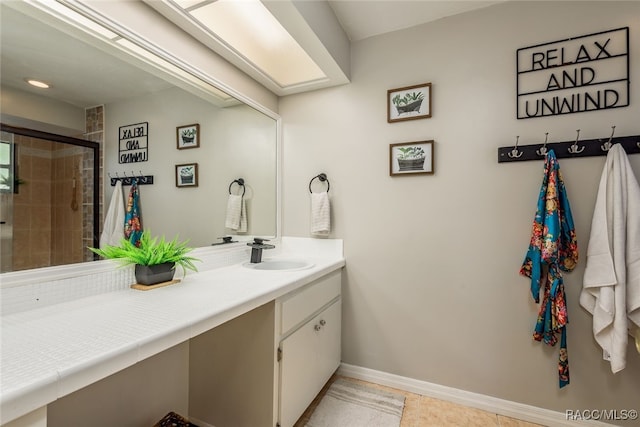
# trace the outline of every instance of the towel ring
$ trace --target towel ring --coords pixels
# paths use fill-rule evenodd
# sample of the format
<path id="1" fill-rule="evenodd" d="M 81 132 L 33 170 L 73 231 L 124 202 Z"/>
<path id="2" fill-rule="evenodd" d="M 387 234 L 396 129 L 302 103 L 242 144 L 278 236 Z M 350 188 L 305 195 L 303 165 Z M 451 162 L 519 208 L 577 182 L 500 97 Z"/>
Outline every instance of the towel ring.
<path id="1" fill-rule="evenodd" d="M 321 173 L 312 178 L 309 183 L 309 192 L 312 193 L 311 186 L 312 183 L 316 178 L 320 180 L 321 182 L 325 182 L 326 180 L 327 186 L 327 192 L 329 192 L 330 188 L 330 184 L 328 179 L 325 173 Z"/>
<path id="2" fill-rule="evenodd" d="M 234 183 L 236 183 L 240 186 L 241 186 L 243 190 L 242 195 L 243 196 L 245 195 L 246 189 L 245 185 L 244 184 L 244 180 L 242 177 L 231 182 L 228 190 L 229 194 L 233 194 L 231 192 L 231 188 Z"/>

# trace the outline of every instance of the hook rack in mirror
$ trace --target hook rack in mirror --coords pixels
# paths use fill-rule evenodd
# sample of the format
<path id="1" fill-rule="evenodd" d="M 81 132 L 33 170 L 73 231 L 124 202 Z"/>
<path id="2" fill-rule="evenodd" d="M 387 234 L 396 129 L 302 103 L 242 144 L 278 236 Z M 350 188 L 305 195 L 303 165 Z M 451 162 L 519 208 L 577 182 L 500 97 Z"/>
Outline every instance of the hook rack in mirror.
<path id="1" fill-rule="evenodd" d="M 138 185 L 150 185 L 154 184 L 154 175 L 143 175 L 141 171 L 139 175 L 136 175 L 132 172 L 131 176 L 128 176 L 124 171 L 122 177 L 115 173 L 115 177 L 108 173 L 110 180 L 110 185 L 115 187 L 117 181 L 121 181 L 123 185 L 132 185 L 134 179 Z"/>

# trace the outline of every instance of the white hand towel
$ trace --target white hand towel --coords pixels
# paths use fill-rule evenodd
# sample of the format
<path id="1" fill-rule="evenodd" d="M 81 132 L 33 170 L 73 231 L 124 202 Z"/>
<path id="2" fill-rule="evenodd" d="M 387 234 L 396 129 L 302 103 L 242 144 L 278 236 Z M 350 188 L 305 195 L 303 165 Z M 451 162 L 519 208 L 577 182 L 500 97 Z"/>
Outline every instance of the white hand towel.
<path id="1" fill-rule="evenodd" d="M 242 197 L 241 200 L 240 222 L 238 229 L 236 231 L 240 233 L 243 233 L 247 231 L 248 224 L 247 217 L 246 203 L 244 197 Z"/>
<path id="2" fill-rule="evenodd" d="M 123 196 L 122 184 L 121 180 L 117 180 L 108 209 L 105 219 L 103 230 L 100 237 L 100 248 L 103 248 L 108 245 L 115 246 L 120 245 L 121 241 L 124 237 L 124 224 L 125 210 Z"/>
<path id="3" fill-rule="evenodd" d="M 226 216 L 225 227 L 235 230 L 239 228 L 240 224 L 241 210 L 242 200 L 242 196 L 238 195 L 230 194 L 228 198 L 227 208 L 226 212 Z"/>
<path id="4" fill-rule="evenodd" d="M 311 234 L 324 235 L 328 235 L 330 232 L 330 203 L 328 195 L 328 192 L 322 192 L 320 193 L 311 193 Z"/>
<path id="5" fill-rule="evenodd" d="M 238 195 L 230 194 L 228 199 L 225 226 L 226 227 L 238 232 L 247 232 L 247 219 L 246 204 L 242 195 Z"/>
<path id="6" fill-rule="evenodd" d="M 616 143 L 609 151 L 601 178 L 592 221 L 583 286 L 580 297 L 580 304 L 593 315 L 593 332 L 596 340 L 603 350 L 604 359 L 610 361 L 612 373 L 618 372 L 626 367 L 626 353 L 628 341 L 628 335 L 633 329 L 629 322 L 640 327 L 640 187 L 634 175 L 623 147 Z"/>

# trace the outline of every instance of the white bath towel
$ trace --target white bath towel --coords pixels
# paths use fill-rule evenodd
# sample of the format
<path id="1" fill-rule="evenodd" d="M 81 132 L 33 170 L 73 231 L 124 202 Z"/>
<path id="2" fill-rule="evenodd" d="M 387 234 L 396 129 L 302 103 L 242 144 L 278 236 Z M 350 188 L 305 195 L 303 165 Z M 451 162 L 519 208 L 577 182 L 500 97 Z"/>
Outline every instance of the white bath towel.
<path id="1" fill-rule="evenodd" d="M 108 245 L 115 246 L 119 246 L 124 236 L 124 226 L 125 210 L 123 196 L 122 184 L 121 180 L 117 180 L 105 218 L 103 230 L 100 237 L 100 248 L 103 248 Z"/>
<path id="2" fill-rule="evenodd" d="M 618 372 L 626 367 L 626 353 L 628 342 L 628 334 L 640 325 L 640 186 L 634 175 L 623 147 L 616 143 L 609 151 L 601 178 L 591 228 L 591 233 L 588 246 L 586 266 L 579 303 L 593 315 L 593 332 L 596 340 L 603 350 L 603 357 L 610 362 L 612 372 Z"/>
<path id="3" fill-rule="evenodd" d="M 322 192 L 320 193 L 311 193 L 311 234 L 322 235 L 328 235 L 330 232 L 330 203 L 328 195 L 328 192 Z"/>
<path id="4" fill-rule="evenodd" d="M 247 216 L 245 200 L 242 195 L 238 195 L 230 194 L 228 200 L 226 214 L 225 227 L 238 232 L 247 232 Z"/>

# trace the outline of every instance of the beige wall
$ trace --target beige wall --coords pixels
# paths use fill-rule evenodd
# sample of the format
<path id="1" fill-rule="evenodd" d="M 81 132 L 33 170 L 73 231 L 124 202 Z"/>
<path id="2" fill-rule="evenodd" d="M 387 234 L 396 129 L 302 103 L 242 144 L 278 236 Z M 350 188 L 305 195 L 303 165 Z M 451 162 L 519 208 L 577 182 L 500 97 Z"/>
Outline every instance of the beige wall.
<path id="1" fill-rule="evenodd" d="M 0 92 L 0 107 L 2 123 L 15 126 L 36 129 L 47 132 L 70 136 L 76 136 L 85 130 L 84 110 L 62 101 L 57 100 L 8 87 L 1 87 Z"/>
<path id="2" fill-rule="evenodd" d="M 569 311 L 568 341 L 572 383 L 558 391 L 557 366 L 558 350 L 533 341 L 531 336 L 538 308 L 529 294 L 529 282 L 517 274 L 527 248 L 542 174 L 542 162 L 497 163 L 497 147 L 512 145 L 519 134 L 521 144 L 540 143 L 547 131 L 551 141 L 574 140 L 578 128 L 584 138 L 608 137 L 614 124 L 618 135 L 639 135 L 640 89 L 632 84 L 630 107 L 618 109 L 525 120 L 515 119 L 516 92 L 515 59 L 517 48 L 626 26 L 630 26 L 631 77 L 640 74 L 640 2 L 511 2 L 352 44 L 352 84 L 280 99 L 279 111 L 283 118 L 284 163 L 283 196 L 284 235 L 309 236 L 308 180 L 320 172 L 329 174 L 334 224 L 331 237 L 344 238 L 347 263 L 344 284 L 343 362 L 554 410 L 602 408 L 638 408 L 640 357 L 630 344 L 627 369 L 613 376 L 591 334 L 591 316 L 578 305 L 594 201 L 605 157 L 560 160 L 572 206 L 581 253 L 578 269 L 565 276 Z M 433 118 L 388 124 L 386 123 L 386 90 L 425 82 L 433 82 Z M 435 175 L 389 177 L 389 143 L 435 139 Z M 640 178 L 640 155 L 629 156 Z"/>

